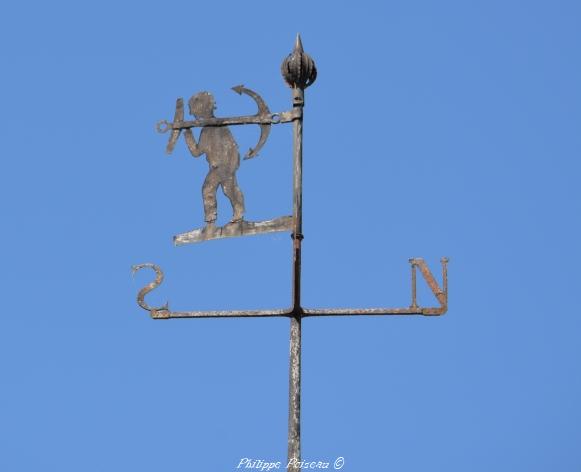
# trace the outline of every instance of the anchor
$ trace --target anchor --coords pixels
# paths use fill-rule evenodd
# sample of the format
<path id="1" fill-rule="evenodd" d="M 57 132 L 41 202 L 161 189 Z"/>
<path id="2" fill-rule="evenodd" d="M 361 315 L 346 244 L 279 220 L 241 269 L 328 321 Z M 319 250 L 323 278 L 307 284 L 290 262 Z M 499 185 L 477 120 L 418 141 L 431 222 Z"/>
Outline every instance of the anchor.
<path id="1" fill-rule="evenodd" d="M 231 88 L 232 90 L 240 95 L 245 94 L 251 97 L 256 103 L 258 107 L 258 112 L 253 115 L 249 115 L 233 117 L 222 117 L 206 118 L 184 121 L 184 105 L 183 98 L 178 98 L 176 102 L 176 109 L 173 122 L 162 120 L 156 124 L 156 128 L 159 133 L 165 133 L 171 130 L 171 132 L 166 149 L 168 155 L 172 153 L 182 130 L 200 127 L 209 127 L 252 124 L 256 124 L 260 126 L 261 132 L 258 142 L 254 148 L 250 148 L 244 157 L 245 160 L 256 157 L 266 142 L 270 132 L 271 124 L 287 123 L 302 117 L 302 110 L 298 108 L 292 110 L 279 113 L 271 113 L 264 99 L 256 92 L 242 85 L 238 85 Z"/>

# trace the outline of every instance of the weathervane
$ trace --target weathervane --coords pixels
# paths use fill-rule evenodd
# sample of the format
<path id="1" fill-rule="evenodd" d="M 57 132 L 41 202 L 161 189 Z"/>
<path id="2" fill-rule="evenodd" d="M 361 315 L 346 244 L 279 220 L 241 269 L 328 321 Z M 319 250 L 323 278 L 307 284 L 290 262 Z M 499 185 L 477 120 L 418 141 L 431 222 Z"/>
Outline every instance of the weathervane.
<path id="1" fill-rule="evenodd" d="M 174 244 L 179 245 L 202 242 L 207 240 L 275 232 L 290 231 L 293 245 L 292 307 L 268 310 L 212 311 L 171 311 L 168 304 L 160 307 L 151 307 L 144 300 L 146 294 L 158 287 L 163 281 L 163 273 L 158 265 L 147 263 L 133 266 L 133 273 L 143 268 L 152 268 L 156 274 L 155 280 L 141 289 L 136 302 L 155 319 L 217 317 L 258 317 L 281 316 L 290 318 L 289 412 L 288 439 L 288 470 L 294 472 L 300 470 L 300 394 L 301 372 L 301 318 L 311 316 L 376 315 L 413 315 L 440 316 L 447 311 L 448 294 L 447 281 L 447 258 L 442 258 L 442 288 L 422 258 L 411 258 L 411 303 L 409 307 L 393 308 L 342 308 L 320 309 L 306 308 L 301 305 L 301 246 L 303 238 L 302 225 L 302 138 L 304 90 L 315 82 L 317 72 L 314 62 L 304 51 L 298 34 L 294 50 L 282 63 L 281 70 L 284 79 L 292 90 L 292 110 L 272 114 L 263 99 L 255 92 L 241 85 L 232 88 L 236 93 L 249 95 L 258 104 L 258 112 L 253 115 L 221 118 L 214 116 L 215 100 L 209 92 L 200 92 L 189 98 L 189 112 L 196 119 L 184 121 L 184 103 L 182 98 L 177 99 L 173 122 L 161 121 L 156 125 L 159 133 L 170 132 L 166 153 L 171 154 L 182 132 L 188 149 L 195 158 L 205 154 L 210 167 L 202 188 L 205 223 L 203 227 L 174 236 Z M 232 125 L 257 124 L 262 130 L 257 145 L 246 153 L 244 160 L 256 157 L 268 138 L 271 124 L 293 123 L 293 215 L 279 217 L 271 220 L 255 222 L 245 220 L 244 196 L 236 181 L 236 172 L 240 165 L 240 157 L 237 145 L 228 127 Z M 418 268 L 439 303 L 438 307 L 422 307 L 417 304 L 416 281 Z M 220 186 L 233 207 L 232 219 L 223 226 L 216 226 L 217 214 L 216 193 Z M 191 130 L 196 127 L 202 128 L 197 143 Z"/>

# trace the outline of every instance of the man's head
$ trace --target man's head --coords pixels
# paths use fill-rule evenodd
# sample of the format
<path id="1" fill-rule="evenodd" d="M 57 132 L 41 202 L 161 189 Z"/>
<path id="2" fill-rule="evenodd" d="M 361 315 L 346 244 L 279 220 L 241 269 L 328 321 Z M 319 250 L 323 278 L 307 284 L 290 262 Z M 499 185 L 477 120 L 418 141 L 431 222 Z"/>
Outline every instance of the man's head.
<path id="1" fill-rule="evenodd" d="M 211 93 L 207 92 L 201 92 L 190 97 L 189 104 L 190 114 L 200 118 L 204 118 L 213 117 L 213 112 L 215 108 L 215 102 L 214 98 Z"/>

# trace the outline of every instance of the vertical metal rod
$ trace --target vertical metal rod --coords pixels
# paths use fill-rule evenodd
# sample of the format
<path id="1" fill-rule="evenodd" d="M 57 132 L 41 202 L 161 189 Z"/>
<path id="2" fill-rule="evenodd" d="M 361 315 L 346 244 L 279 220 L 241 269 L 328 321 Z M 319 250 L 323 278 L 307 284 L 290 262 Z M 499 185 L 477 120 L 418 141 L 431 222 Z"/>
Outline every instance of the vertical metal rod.
<path id="1" fill-rule="evenodd" d="M 446 257 L 442 257 L 444 258 L 441 258 L 442 269 L 443 283 L 443 291 L 445 296 L 446 304 L 447 306 L 448 296 L 448 285 L 447 268 L 448 258 Z"/>
<path id="2" fill-rule="evenodd" d="M 301 317 L 299 315 L 291 317 L 290 336 L 289 397 L 288 451 L 288 472 L 299 472 L 300 469 L 298 465 L 301 457 L 300 438 L 300 425 L 301 361 Z"/>
<path id="3" fill-rule="evenodd" d="M 299 109 L 301 113 L 299 117 L 293 121 L 293 232 L 292 236 L 293 242 L 293 285 L 292 289 L 293 299 L 293 308 L 295 312 L 300 311 L 301 301 L 301 245 L 303 237 L 302 230 L 302 146 L 303 122 L 302 111 L 304 104 L 304 91 L 299 88 L 293 88 L 293 107 Z"/>
<path id="4" fill-rule="evenodd" d="M 301 320 L 302 316 L 301 299 L 301 245 L 303 237 L 302 232 L 302 112 L 300 117 L 293 122 L 293 173 L 294 177 L 293 188 L 293 279 L 292 283 L 293 303 L 293 315 L 290 320 L 289 405 L 288 446 L 288 472 L 299 472 L 300 468 L 299 463 L 301 459 L 300 436 L 300 404 L 301 382 Z M 302 110 L 304 103 L 304 91 L 296 86 L 293 90 L 293 106 Z"/>
<path id="5" fill-rule="evenodd" d="M 416 278 L 416 267 L 415 263 L 410 260 L 411 264 L 412 278 L 412 301 L 411 308 L 415 309 L 417 307 Z"/>

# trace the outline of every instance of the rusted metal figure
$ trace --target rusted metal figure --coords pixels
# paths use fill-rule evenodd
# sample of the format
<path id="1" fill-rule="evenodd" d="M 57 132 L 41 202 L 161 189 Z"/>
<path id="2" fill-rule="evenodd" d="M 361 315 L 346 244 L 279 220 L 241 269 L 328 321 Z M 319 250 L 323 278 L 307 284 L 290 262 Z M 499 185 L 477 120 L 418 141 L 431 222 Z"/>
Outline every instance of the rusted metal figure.
<path id="1" fill-rule="evenodd" d="M 201 131 L 199 144 L 196 143 L 191 127 L 185 130 L 185 139 L 192 156 L 199 157 L 205 153 L 209 166 L 209 171 L 202 188 L 205 220 L 207 224 L 207 228 L 211 230 L 215 225 L 217 213 L 216 191 L 220 185 L 224 193 L 231 203 L 233 210 L 233 215 L 231 223 L 239 222 L 243 219 L 244 211 L 244 198 L 236 179 L 236 172 L 240 164 L 240 157 L 237 145 L 228 127 L 216 127 L 204 126 Z M 213 112 L 215 108 L 215 100 L 209 92 L 200 92 L 189 99 L 190 114 L 200 118 L 214 118 Z"/>
<path id="2" fill-rule="evenodd" d="M 298 117 L 296 110 L 272 114 L 261 96 L 240 84 L 231 89 L 240 95 L 245 94 L 253 98 L 258 107 L 258 113 L 253 115 L 225 118 L 214 117 L 214 111 L 216 107 L 214 97 L 208 92 L 200 92 L 191 97 L 189 101 L 190 114 L 197 119 L 190 121 L 184 121 L 184 105 L 182 97 L 177 99 L 173 123 L 163 120 L 157 123 L 158 132 L 163 133 L 172 130 L 165 153 L 171 154 L 183 130 L 188 149 L 195 158 L 205 154 L 209 165 L 209 170 L 202 189 L 206 226 L 174 236 L 174 244 L 180 245 L 227 237 L 231 237 L 292 230 L 292 216 L 287 216 L 256 222 L 243 220 L 245 211 L 244 198 L 236 179 L 236 172 L 240 164 L 238 147 L 227 125 L 258 124 L 262 130 L 256 146 L 245 154 L 244 160 L 255 157 L 266 142 L 272 124 L 291 122 Z M 229 223 L 221 227 L 216 226 L 217 212 L 216 193 L 220 186 L 233 207 L 233 216 Z M 195 139 L 192 131 L 193 127 L 202 127 L 198 144 Z"/>
<path id="3" fill-rule="evenodd" d="M 188 147 L 195 157 L 205 153 L 211 167 L 203 189 L 206 223 L 207 227 L 179 235 L 174 238 L 176 244 L 184 244 L 212 239 L 276 231 L 290 231 L 293 244 L 293 259 L 292 298 L 290 307 L 270 310 L 210 311 L 170 311 L 168 304 L 158 307 L 151 307 L 145 303 L 144 297 L 163 282 L 163 273 L 157 265 L 149 263 L 133 266 L 134 273 L 143 268 L 152 268 L 156 274 L 156 279 L 139 291 L 136 302 L 155 319 L 217 317 L 260 317 L 281 316 L 290 318 L 289 408 L 288 443 L 288 471 L 298 472 L 300 461 L 300 397 L 301 367 L 301 318 L 313 316 L 378 315 L 412 315 L 439 316 L 447 312 L 448 302 L 447 258 L 442 258 L 442 288 L 438 283 L 422 257 L 409 259 L 411 266 L 411 302 L 408 307 L 394 308 L 304 308 L 301 304 L 301 247 L 303 239 L 302 220 L 302 138 L 304 90 L 315 81 L 317 73 L 314 61 L 304 52 L 300 37 L 297 36 L 294 50 L 282 63 L 281 70 L 283 77 L 292 90 L 292 110 L 280 113 L 271 114 L 261 97 L 254 92 L 241 86 L 232 88 L 239 94 L 245 93 L 256 100 L 259 110 L 257 114 L 230 118 L 216 118 L 213 114 L 214 101 L 209 93 L 196 94 L 189 102 L 196 119 L 192 121 L 183 121 L 183 99 L 178 99 L 173 124 L 166 121 L 158 122 L 158 131 L 164 132 L 171 130 L 166 152 L 171 153 L 183 129 Z M 261 136 L 256 147 L 248 152 L 245 158 L 253 158 L 266 141 L 271 124 L 293 122 L 293 215 L 263 222 L 247 222 L 242 219 L 244 211 L 243 196 L 236 183 L 235 172 L 239 164 L 238 150 L 227 125 L 257 124 L 261 126 Z M 231 222 L 221 228 L 211 227 L 216 217 L 214 194 L 220 184 L 233 205 L 234 214 Z M 418 305 L 416 287 L 417 268 L 435 296 L 439 306 L 423 307 Z M 195 142 L 191 128 L 202 127 L 199 143 Z"/>

